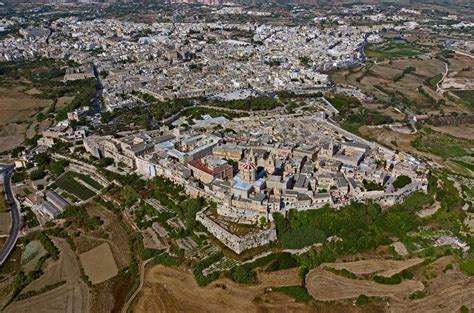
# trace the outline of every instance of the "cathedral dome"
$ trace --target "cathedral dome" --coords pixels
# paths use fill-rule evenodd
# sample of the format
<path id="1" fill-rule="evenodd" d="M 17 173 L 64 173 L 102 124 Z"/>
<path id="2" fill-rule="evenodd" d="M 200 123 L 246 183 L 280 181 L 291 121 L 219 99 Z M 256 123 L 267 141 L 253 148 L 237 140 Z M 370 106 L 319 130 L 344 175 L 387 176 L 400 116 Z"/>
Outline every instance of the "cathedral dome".
<path id="1" fill-rule="evenodd" d="M 245 170 L 249 171 L 255 169 L 255 167 L 251 162 L 247 162 L 242 165 L 242 169 Z"/>

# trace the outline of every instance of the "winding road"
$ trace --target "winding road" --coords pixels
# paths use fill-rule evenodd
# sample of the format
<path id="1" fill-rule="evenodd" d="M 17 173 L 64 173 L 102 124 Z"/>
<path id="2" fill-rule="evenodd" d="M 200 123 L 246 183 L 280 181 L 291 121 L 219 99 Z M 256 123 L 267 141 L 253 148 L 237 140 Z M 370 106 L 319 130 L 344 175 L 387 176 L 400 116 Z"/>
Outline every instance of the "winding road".
<path id="1" fill-rule="evenodd" d="M 443 94 L 445 90 L 442 88 L 442 84 L 446 77 L 447 77 L 449 70 L 448 64 L 445 62 L 443 62 L 445 66 L 445 71 L 442 77 L 438 82 L 437 85 L 437 89 L 436 91 L 441 95 Z"/>
<path id="2" fill-rule="evenodd" d="M 124 305 L 122 309 L 122 313 L 126 313 L 129 311 L 130 307 L 138 294 L 141 290 L 144 284 L 145 266 L 146 268 L 147 263 L 148 263 L 154 259 L 152 258 L 146 260 L 140 264 L 140 275 L 139 279 L 140 279 L 139 285 L 137 288 L 128 300 Z"/>
<path id="3" fill-rule="evenodd" d="M 21 219 L 20 210 L 13 195 L 11 188 L 11 177 L 13 173 L 14 169 L 14 165 L 6 165 L 0 164 L 0 175 L 2 176 L 4 189 L 8 204 L 11 210 L 12 223 L 10 228 L 10 232 L 7 240 L 3 246 L 0 251 L 0 266 L 4 266 L 3 265 L 12 251 L 14 249 L 19 236 L 21 223 Z"/>

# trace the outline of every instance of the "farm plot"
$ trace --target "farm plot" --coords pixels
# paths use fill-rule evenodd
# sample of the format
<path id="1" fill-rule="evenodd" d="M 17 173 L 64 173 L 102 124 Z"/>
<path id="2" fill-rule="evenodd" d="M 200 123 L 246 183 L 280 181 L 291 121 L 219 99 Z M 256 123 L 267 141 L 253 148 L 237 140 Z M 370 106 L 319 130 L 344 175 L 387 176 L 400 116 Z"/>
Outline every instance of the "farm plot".
<path id="1" fill-rule="evenodd" d="M 68 174 L 75 178 L 75 180 L 79 180 L 81 184 L 82 183 L 86 185 L 90 188 L 97 190 L 99 190 L 103 188 L 103 186 L 99 183 L 90 177 L 84 174 L 71 171 L 69 171 Z"/>
<path id="2" fill-rule="evenodd" d="M 474 90 L 456 90 L 454 91 L 450 91 L 453 93 L 463 101 L 463 103 L 467 103 L 465 104 L 474 111 Z"/>
<path id="3" fill-rule="evenodd" d="M 68 171 L 58 178 L 55 183 L 59 188 L 75 196 L 81 200 L 86 200 L 96 195 L 96 192 L 85 186 L 88 185 L 97 190 L 101 190 L 102 186 L 86 175 L 70 171 Z"/>
<path id="4" fill-rule="evenodd" d="M 79 258 L 86 274 L 93 285 L 101 283 L 111 278 L 116 276 L 118 273 L 118 269 L 111 250 L 109 245 L 106 242 L 86 252 L 81 254 L 80 254 Z"/>
<path id="5" fill-rule="evenodd" d="M 87 287 L 80 278 L 79 264 L 76 255 L 69 245 L 64 239 L 54 238 L 53 242 L 58 247 L 61 252 L 57 261 L 48 260 L 42 269 L 44 273 L 40 278 L 35 280 L 22 290 L 21 295 L 27 295 L 31 293 L 38 294 L 19 301 L 15 301 L 2 310 L 5 312 L 38 312 L 90 312 L 89 307 L 89 293 Z M 63 282 L 63 284 L 46 292 L 40 292 L 44 290 L 60 284 Z"/>

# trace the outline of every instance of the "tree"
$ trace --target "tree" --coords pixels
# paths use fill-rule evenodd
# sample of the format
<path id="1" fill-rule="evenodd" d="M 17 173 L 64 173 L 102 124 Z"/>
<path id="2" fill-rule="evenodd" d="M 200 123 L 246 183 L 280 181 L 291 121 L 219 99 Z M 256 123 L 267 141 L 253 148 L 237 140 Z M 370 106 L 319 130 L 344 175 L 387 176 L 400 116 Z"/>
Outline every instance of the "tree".
<path id="1" fill-rule="evenodd" d="M 45 177 L 47 173 L 45 172 L 43 168 L 38 168 L 30 173 L 30 179 L 32 180 L 36 180 L 41 179 Z"/>
<path id="2" fill-rule="evenodd" d="M 359 306 L 364 306 L 368 304 L 369 300 L 369 298 L 365 295 L 359 295 L 356 301 L 356 305 Z"/>
<path id="3" fill-rule="evenodd" d="M 98 166 L 104 168 L 108 166 L 113 164 L 114 162 L 114 160 L 113 159 L 109 157 L 105 157 L 105 158 L 100 159 L 98 163 Z"/>
<path id="4" fill-rule="evenodd" d="M 254 271 L 250 270 L 243 266 L 237 266 L 233 268 L 229 272 L 228 276 L 234 281 L 238 283 L 247 283 L 247 284 L 256 282 L 256 274 Z"/>
<path id="5" fill-rule="evenodd" d="M 50 161 L 50 157 L 46 154 L 48 153 L 40 153 L 36 155 L 35 155 L 34 159 L 38 166 L 46 166 L 48 165 Z"/>
<path id="6" fill-rule="evenodd" d="M 65 160 L 57 160 L 59 161 L 54 161 L 50 162 L 49 169 L 52 174 L 56 176 L 58 176 L 62 174 L 65 170 L 65 167 L 68 166 L 69 162 L 70 161 Z"/>
<path id="7" fill-rule="evenodd" d="M 127 185 L 122 189 L 121 196 L 123 197 L 124 201 L 124 205 L 128 207 L 132 206 L 138 199 L 139 197 L 138 193 L 131 187 Z"/>
<path id="8" fill-rule="evenodd" d="M 410 177 L 403 175 L 400 176 L 399 175 L 393 183 L 393 186 L 398 189 L 403 187 L 411 183 L 412 181 Z"/>
<path id="9" fill-rule="evenodd" d="M 460 309 L 460 313 L 469 313 L 469 309 L 464 305 L 462 305 Z"/>
<path id="10" fill-rule="evenodd" d="M 108 123 L 111 117 L 111 113 L 109 112 L 103 112 L 100 119 L 101 123 L 106 124 Z"/>
<path id="11" fill-rule="evenodd" d="M 260 216 L 259 223 L 261 227 L 265 227 L 267 225 L 267 221 L 266 217 L 262 216 L 261 218 Z"/>
<path id="12" fill-rule="evenodd" d="M 21 146 L 14 148 L 11 152 L 11 157 L 13 158 L 17 158 L 20 153 L 24 150 L 25 150 L 25 147 Z"/>

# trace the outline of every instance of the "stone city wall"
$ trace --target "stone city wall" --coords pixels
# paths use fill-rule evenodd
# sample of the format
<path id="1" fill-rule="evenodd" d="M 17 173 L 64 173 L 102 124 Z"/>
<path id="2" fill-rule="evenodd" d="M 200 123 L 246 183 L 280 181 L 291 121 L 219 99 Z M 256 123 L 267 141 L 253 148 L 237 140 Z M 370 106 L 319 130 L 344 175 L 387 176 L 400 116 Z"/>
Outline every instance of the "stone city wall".
<path id="1" fill-rule="evenodd" d="M 269 229 L 245 236 L 241 237 L 231 233 L 225 229 L 220 225 L 207 216 L 202 210 L 196 216 L 196 220 L 200 222 L 210 233 L 230 249 L 239 254 L 246 250 L 267 244 L 277 239 L 276 228 L 273 226 Z"/>

